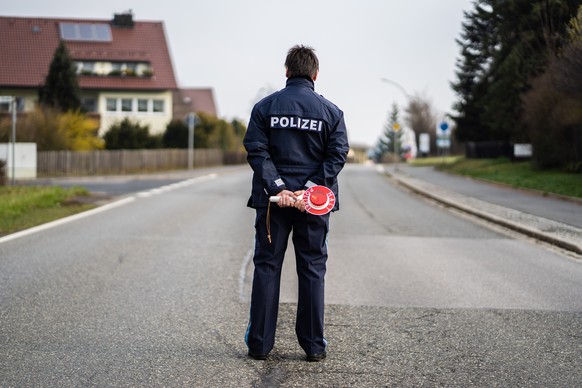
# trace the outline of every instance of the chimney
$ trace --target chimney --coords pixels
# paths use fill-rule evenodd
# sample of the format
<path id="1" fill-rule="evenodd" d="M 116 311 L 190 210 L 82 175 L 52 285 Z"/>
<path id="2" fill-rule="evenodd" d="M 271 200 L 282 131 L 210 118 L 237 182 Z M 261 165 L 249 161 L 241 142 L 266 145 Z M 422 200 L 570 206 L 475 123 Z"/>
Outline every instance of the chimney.
<path id="1" fill-rule="evenodd" d="M 120 14 L 114 14 L 114 17 L 112 21 L 112 25 L 116 27 L 127 28 L 134 28 L 133 13 L 131 10 L 129 10 L 125 12 Z"/>

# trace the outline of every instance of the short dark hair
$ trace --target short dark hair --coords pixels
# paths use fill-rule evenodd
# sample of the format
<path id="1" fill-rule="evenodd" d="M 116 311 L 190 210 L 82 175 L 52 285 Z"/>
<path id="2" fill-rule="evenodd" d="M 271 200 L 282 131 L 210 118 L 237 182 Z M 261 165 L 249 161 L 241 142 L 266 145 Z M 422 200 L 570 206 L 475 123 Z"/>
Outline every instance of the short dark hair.
<path id="1" fill-rule="evenodd" d="M 319 62 L 313 48 L 301 45 L 294 45 L 288 52 L 285 62 L 285 66 L 287 69 L 287 75 L 289 78 L 294 77 L 307 77 L 314 79 L 319 69 Z"/>

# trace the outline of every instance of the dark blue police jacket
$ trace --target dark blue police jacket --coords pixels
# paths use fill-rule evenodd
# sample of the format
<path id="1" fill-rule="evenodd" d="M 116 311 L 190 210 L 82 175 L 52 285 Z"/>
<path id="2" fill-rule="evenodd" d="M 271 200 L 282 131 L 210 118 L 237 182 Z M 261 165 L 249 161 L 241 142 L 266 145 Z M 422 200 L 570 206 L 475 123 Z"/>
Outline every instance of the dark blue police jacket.
<path id="1" fill-rule="evenodd" d="M 243 144 L 247 152 L 247 159 L 253 171 L 252 193 L 247 205 L 252 208 L 267 207 L 269 196 L 277 195 L 283 189 L 292 191 L 303 190 L 315 185 L 323 185 L 331 189 L 336 196 L 335 210 L 339 210 L 339 198 L 337 176 L 345 164 L 349 146 L 343 113 L 338 107 L 315 92 L 313 80 L 301 77 L 288 79 L 285 88 L 263 99 L 254 106 Z"/>

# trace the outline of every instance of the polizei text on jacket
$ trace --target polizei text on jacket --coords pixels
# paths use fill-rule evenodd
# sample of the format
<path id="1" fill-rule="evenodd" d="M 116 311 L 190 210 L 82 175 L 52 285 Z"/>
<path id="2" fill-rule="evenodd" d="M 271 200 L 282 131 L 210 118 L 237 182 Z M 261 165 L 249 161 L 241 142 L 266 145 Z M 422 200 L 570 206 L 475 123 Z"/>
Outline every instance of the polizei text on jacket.
<path id="1" fill-rule="evenodd" d="M 323 120 L 301 118 L 297 116 L 271 116 L 270 119 L 270 128 L 275 129 L 286 129 L 290 128 L 308 131 L 312 131 L 321 132 L 323 125 Z"/>

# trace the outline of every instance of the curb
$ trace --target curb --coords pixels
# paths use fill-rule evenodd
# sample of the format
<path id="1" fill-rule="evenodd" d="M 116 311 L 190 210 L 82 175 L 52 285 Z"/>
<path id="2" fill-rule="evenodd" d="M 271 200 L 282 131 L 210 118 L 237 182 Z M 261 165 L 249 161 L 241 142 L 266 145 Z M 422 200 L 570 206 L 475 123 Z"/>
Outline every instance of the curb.
<path id="1" fill-rule="evenodd" d="M 385 174 L 393 179 L 399 184 L 409 189 L 418 194 L 445 205 L 478 217 L 541 241 L 548 243 L 577 254 L 582 255 L 582 247 L 574 243 L 558 237 L 549 235 L 538 230 L 526 226 L 480 210 L 472 207 L 456 203 L 440 196 L 437 196 L 409 182 L 394 175 L 388 171 L 384 170 Z"/>
<path id="2" fill-rule="evenodd" d="M 438 171 L 452 176 L 459 177 L 500 187 L 518 191 L 547 198 L 552 198 L 557 199 L 568 202 L 576 203 L 582 205 L 582 198 L 575 197 L 552 193 L 542 191 L 528 188 L 519 187 L 515 187 L 505 183 L 501 182 L 494 181 L 482 178 L 478 178 L 454 173 L 444 170 L 438 170 Z"/>

